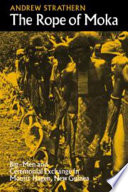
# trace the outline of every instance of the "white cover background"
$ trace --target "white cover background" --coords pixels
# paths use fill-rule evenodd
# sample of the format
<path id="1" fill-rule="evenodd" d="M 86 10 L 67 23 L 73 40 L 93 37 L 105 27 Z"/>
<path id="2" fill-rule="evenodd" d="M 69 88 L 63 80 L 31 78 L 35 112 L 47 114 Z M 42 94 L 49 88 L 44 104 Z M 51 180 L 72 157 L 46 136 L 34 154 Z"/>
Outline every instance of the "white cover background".
<path id="1" fill-rule="evenodd" d="M 128 164 L 123 168 L 122 168 L 120 172 L 115 176 L 107 181 L 109 182 L 107 183 L 112 184 L 110 185 L 114 188 L 109 192 L 128 192 Z"/>

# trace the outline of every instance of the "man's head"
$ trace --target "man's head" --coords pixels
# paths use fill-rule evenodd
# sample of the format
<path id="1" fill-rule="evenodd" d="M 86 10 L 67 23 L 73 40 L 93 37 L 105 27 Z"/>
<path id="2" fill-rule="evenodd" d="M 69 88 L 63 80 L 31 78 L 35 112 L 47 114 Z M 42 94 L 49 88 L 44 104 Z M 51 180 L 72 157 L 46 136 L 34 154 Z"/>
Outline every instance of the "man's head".
<path id="1" fill-rule="evenodd" d="M 43 46 L 42 36 L 40 35 L 35 35 L 30 38 L 30 42 L 29 42 L 31 46 L 35 47 L 38 46 L 36 47 L 40 46 L 38 47 Z"/>
<path id="2" fill-rule="evenodd" d="M 85 68 L 88 68 L 89 63 L 91 54 L 91 49 L 89 44 L 88 37 L 83 33 L 81 32 L 77 34 L 76 35 L 69 43 L 69 51 L 71 56 L 77 65 L 78 67 L 82 65 L 84 65 Z"/>
<path id="3" fill-rule="evenodd" d="M 112 59 L 116 56 L 122 55 L 121 54 L 121 45 L 119 41 L 117 40 L 113 41 L 109 41 L 104 43 L 101 48 L 101 55 L 106 61 L 111 62 Z"/>
<path id="4" fill-rule="evenodd" d="M 122 71 L 127 64 L 128 66 L 128 58 L 126 56 L 120 55 L 121 56 L 117 56 L 112 59 L 111 65 L 111 69 L 114 75 L 115 73 L 116 77 L 117 75 L 122 73 Z"/>
<path id="5" fill-rule="evenodd" d="M 128 32 L 127 31 L 123 31 L 125 32 L 120 33 L 118 37 L 118 40 L 121 42 L 122 48 L 126 55 L 127 54 L 128 56 Z"/>
<path id="6" fill-rule="evenodd" d="M 55 49 L 54 54 L 55 59 L 59 60 L 58 61 L 58 68 L 59 70 L 63 70 L 67 65 L 70 61 L 69 53 L 68 48 L 68 46 L 66 44 L 62 43 L 60 45 L 59 43 Z"/>

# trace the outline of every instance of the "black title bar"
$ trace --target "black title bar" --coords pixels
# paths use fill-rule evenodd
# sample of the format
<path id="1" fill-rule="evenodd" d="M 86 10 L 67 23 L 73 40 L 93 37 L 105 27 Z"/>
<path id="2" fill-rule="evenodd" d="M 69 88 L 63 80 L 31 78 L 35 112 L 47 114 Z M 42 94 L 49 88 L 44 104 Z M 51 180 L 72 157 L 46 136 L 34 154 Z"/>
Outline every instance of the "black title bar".
<path id="1" fill-rule="evenodd" d="M 85 0 L 60 0 L 62 1 L 54 0 L 5 0 L 1 3 L 0 10 L 0 30 L 3 31 L 62 31 L 79 31 L 83 30 L 83 31 L 87 30 L 104 31 L 117 31 L 128 30 L 127 10 L 126 12 L 127 4 L 122 2 L 120 3 L 117 1 L 112 3 L 112 1 L 108 1 L 104 2 L 103 0 L 99 1 Z"/>

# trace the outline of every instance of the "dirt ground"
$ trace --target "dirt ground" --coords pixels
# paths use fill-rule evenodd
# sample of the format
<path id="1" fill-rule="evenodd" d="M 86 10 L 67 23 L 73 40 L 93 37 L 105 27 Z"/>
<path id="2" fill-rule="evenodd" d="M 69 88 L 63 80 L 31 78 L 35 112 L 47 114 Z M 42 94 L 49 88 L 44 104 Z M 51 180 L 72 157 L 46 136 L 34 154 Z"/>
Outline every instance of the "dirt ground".
<path id="1" fill-rule="evenodd" d="M 17 115 L 16 110 L 12 110 L 12 103 L 13 99 L 11 96 L 11 83 L 10 85 L 1 78 L 0 87 L 0 192 L 6 192 L 10 191 L 14 192 L 18 191 L 22 191 L 22 189 L 20 189 L 23 183 L 19 183 L 19 190 L 17 185 L 15 181 L 9 182 L 10 172 L 10 161 L 14 162 L 21 163 L 24 161 L 28 161 L 27 153 L 28 149 L 25 144 L 23 137 L 22 130 L 19 129 L 19 124 L 21 117 Z"/>

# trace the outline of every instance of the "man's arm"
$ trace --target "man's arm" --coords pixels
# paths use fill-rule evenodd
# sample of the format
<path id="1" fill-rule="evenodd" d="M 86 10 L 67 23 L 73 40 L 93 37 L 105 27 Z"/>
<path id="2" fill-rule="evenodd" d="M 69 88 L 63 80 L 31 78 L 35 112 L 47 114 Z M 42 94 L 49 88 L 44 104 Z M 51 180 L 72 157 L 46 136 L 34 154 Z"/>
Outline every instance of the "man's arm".
<path id="1" fill-rule="evenodd" d="M 120 109 L 120 105 L 121 101 L 120 98 L 116 97 L 115 98 L 112 94 L 111 97 L 111 98 L 108 105 L 108 111 L 107 122 L 106 126 L 105 135 L 107 135 L 112 138 L 114 137 L 115 132 L 118 119 L 118 117 Z"/>
<path id="2" fill-rule="evenodd" d="M 108 66 L 105 68 L 105 71 L 104 74 L 105 72 L 104 76 L 104 80 L 106 89 L 108 96 L 109 99 L 111 94 L 112 94 L 113 88 L 113 87 L 111 75 L 111 72 Z"/>
<path id="3" fill-rule="evenodd" d="M 101 140 L 101 145 L 104 149 L 104 144 L 109 144 L 110 140 L 110 138 L 113 139 L 113 137 L 114 137 L 117 125 L 118 118 L 120 109 L 121 99 L 124 87 L 123 89 L 123 81 L 121 77 L 119 77 L 115 79 L 115 82 L 112 94 L 111 93 L 111 97 L 108 105 L 108 111 L 106 127 L 104 135 L 102 139 Z"/>
<path id="4" fill-rule="evenodd" d="M 62 88 L 60 98 L 59 96 L 60 100 L 59 98 L 58 110 L 56 115 L 55 124 L 55 128 L 59 128 L 59 126 L 61 123 L 62 119 L 66 113 L 68 109 L 70 100 L 70 96 L 71 90 L 70 86 L 72 79 L 71 71 L 70 73 L 65 70 L 64 70 L 61 75 L 61 84 Z"/>

